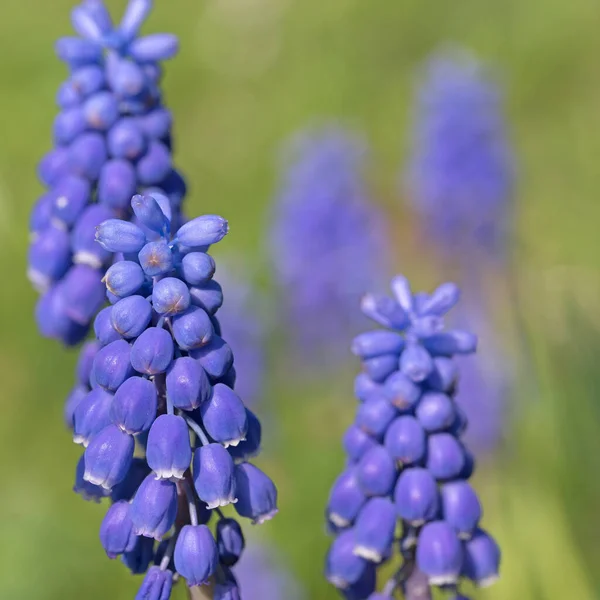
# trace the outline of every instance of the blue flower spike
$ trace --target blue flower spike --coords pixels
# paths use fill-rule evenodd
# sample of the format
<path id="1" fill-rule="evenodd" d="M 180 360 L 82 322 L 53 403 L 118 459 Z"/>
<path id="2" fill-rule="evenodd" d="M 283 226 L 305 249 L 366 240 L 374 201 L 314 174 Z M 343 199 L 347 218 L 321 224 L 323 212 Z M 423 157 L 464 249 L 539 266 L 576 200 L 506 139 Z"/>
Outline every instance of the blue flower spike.
<path id="1" fill-rule="evenodd" d="M 326 512 L 328 529 L 336 538 L 328 553 L 325 571 L 327 579 L 347 598 L 376 600 L 393 598 L 402 590 L 407 599 L 431 598 L 436 586 L 461 599 L 460 585 L 465 578 L 480 586 L 490 585 L 498 578 L 501 551 L 493 538 L 480 527 L 482 508 L 477 493 L 468 481 L 474 469 L 474 461 L 462 438 L 467 426 L 466 419 L 455 399 L 460 372 L 454 357 L 475 352 L 477 337 L 466 331 L 444 329 L 444 316 L 459 302 L 460 290 L 452 283 L 441 284 L 432 294 L 413 293 L 406 277 L 396 276 L 391 283 L 392 296 L 365 294 L 361 304 L 362 312 L 384 328 L 358 335 L 350 349 L 362 361 L 363 371 L 355 380 L 355 393 L 359 401 L 355 421 L 344 434 L 343 445 L 348 460 L 346 469 L 333 484 Z M 375 574 L 378 564 L 398 561 L 397 571 L 380 592 L 375 591 Z"/>
<path id="2" fill-rule="evenodd" d="M 131 200 L 140 225 L 124 220 L 112 219 L 99 225 L 99 238 L 123 249 L 103 279 L 111 304 L 98 313 L 93 326 L 98 338 L 83 347 L 77 369 L 77 382 L 65 408 L 66 421 L 73 429 L 74 441 L 85 447 L 82 467 L 78 468 L 75 490 L 87 499 L 99 500 L 109 495 L 113 503 L 101 527 L 101 542 L 110 558 L 119 556 L 133 574 L 147 572 L 137 598 L 169 598 L 173 577 L 182 576 L 190 587 L 212 582 L 233 598 L 240 591 L 228 571 L 244 552 L 244 536 L 237 520 L 224 517 L 220 508 L 232 503 L 239 515 L 259 525 L 277 513 L 277 490 L 268 475 L 247 461 L 260 450 L 261 424 L 233 389 L 234 354 L 221 333 L 217 319 L 198 306 L 187 306 L 191 295 L 182 262 L 189 247 L 177 241 L 178 232 L 155 199 L 137 195 Z M 196 222 L 183 239 L 191 243 L 203 242 L 203 249 L 189 252 L 206 256 L 206 242 L 217 243 L 229 229 L 226 220 L 213 216 Z M 146 247 L 162 243 L 174 257 L 168 271 L 151 277 L 143 266 Z M 214 259 L 196 261 L 207 283 L 213 282 Z M 214 512 L 218 517 L 215 536 L 208 526 Z M 163 542 L 160 551 L 154 549 L 155 542 Z"/>
<path id="3" fill-rule="evenodd" d="M 101 281 L 109 268 L 108 290 L 119 297 L 131 295 L 143 281 L 139 268 L 146 270 L 148 260 L 136 266 L 111 266 L 117 252 L 138 253 L 147 242 L 145 233 L 167 234 L 165 227 L 179 228 L 183 222 L 180 209 L 186 186 L 174 169 L 170 147 L 172 120 L 170 113 L 163 105 L 159 79 L 160 63 L 173 57 L 179 48 L 176 36 L 160 33 L 139 37 L 138 33 L 154 3 L 149 0 L 130 0 L 120 24 L 114 24 L 102 0 L 82 0 L 71 12 L 71 22 L 78 37 L 64 37 L 55 44 L 58 57 L 67 64 L 69 75 L 56 94 L 59 111 L 53 123 L 53 149 L 44 156 L 38 167 L 38 175 L 47 190 L 33 208 L 30 226 L 32 235 L 28 258 L 28 278 L 41 294 L 52 291 L 53 311 L 38 309 L 38 323 L 42 335 L 60 340 L 65 345 L 75 345 L 83 340 L 102 304 L 102 298 L 93 295 L 94 290 L 103 290 Z M 161 255 L 163 269 L 168 263 L 168 256 Z M 160 210 L 159 196 L 165 199 Z"/>

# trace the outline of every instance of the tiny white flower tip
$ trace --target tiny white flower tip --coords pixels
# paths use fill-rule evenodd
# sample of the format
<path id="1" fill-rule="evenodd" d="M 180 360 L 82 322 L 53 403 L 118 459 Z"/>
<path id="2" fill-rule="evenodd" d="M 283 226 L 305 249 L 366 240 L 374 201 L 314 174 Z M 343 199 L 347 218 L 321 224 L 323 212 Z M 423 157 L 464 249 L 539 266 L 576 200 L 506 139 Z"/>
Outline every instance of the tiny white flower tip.
<path id="1" fill-rule="evenodd" d="M 155 471 L 155 479 L 160 480 L 160 479 L 167 480 L 179 480 L 183 479 L 184 475 L 184 471 L 177 469 L 168 469 L 157 471 Z"/>
<path id="2" fill-rule="evenodd" d="M 207 508 L 211 510 L 217 508 L 223 507 L 228 505 L 230 504 L 234 504 L 238 502 L 238 498 L 221 498 L 223 499 L 219 499 L 212 503 L 207 503 Z"/>
<path id="3" fill-rule="evenodd" d="M 85 251 L 78 251 L 73 257 L 73 262 L 77 264 L 81 264 L 89 266 L 93 268 L 98 268 L 102 267 L 102 261 L 95 255 L 89 252 Z"/>
<path id="4" fill-rule="evenodd" d="M 73 441 L 75 444 L 82 445 L 85 447 L 87 447 L 89 443 L 89 440 L 85 437 L 81 435 L 75 434 L 73 436 Z"/>
<path id="5" fill-rule="evenodd" d="M 38 271 L 30 268 L 27 271 L 27 277 L 35 289 L 41 293 L 45 292 L 50 286 L 51 282 L 49 278 Z"/>
<path id="6" fill-rule="evenodd" d="M 377 551 L 367 547 L 358 545 L 353 550 L 354 555 L 365 559 L 371 562 L 378 563 L 382 562 L 382 555 Z"/>
<path id="7" fill-rule="evenodd" d="M 274 509 L 268 513 L 259 516 L 255 519 L 252 522 L 253 525 L 260 525 L 267 521 L 272 519 L 278 512 L 278 509 Z"/>
<path id="8" fill-rule="evenodd" d="M 336 513 L 330 513 L 329 518 L 330 520 L 335 526 L 340 527 L 346 527 L 350 525 L 350 521 L 344 518 Z"/>
<path id="9" fill-rule="evenodd" d="M 246 436 L 239 438 L 233 440 L 225 441 L 221 444 L 225 447 L 223 448 L 228 448 L 229 446 L 236 447 L 240 444 L 239 443 L 246 440 Z"/>
<path id="10" fill-rule="evenodd" d="M 86 481 L 94 485 L 100 486 L 107 490 L 111 489 L 111 488 L 105 485 L 105 480 L 101 478 L 97 477 L 95 477 L 86 470 L 84 473 L 83 478 Z"/>
<path id="11" fill-rule="evenodd" d="M 456 574 L 444 574 L 446 575 L 430 576 L 429 579 L 429 584 L 433 586 L 438 586 L 451 585 L 457 582 L 458 578 Z"/>
<path id="12" fill-rule="evenodd" d="M 489 576 L 480 580 L 476 582 L 476 585 L 480 588 L 485 588 L 490 586 L 494 584 L 499 579 L 499 575 L 498 574 L 494 574 L 494 575 Z"/>
<path id="13" fill-rule="evenodd" d="M 341 578 L 337 576 L 328 576 L 328 581 L 337 588 L 340 589 L 347 589 L 349 586 L 348 582 Z"/>

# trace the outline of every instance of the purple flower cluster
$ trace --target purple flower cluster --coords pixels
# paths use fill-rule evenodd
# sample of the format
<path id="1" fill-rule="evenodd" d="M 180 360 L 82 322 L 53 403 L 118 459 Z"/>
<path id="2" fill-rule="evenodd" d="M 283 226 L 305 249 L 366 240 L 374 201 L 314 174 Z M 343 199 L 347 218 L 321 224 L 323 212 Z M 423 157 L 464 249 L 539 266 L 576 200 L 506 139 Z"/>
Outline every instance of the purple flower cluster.
<path id="1" fill-rule="evenodd" d="M 474 460 L 461 439 L 466 426 L 466 419 L 454 400 L 458 376 L 454 356 L 472 353 L 476 350 L 477 337 L 463 330 L 444 331 L 444 316 L 459 300 L 459 289 L 452 283 L 443 284 L 431 294 L 413 294 L 405 277 L 397 276 L 392 281 L 393 297 L 369 294 L 362 299 L 362 312 L 385 328 L 358 335 L 352 345 L 352 352 L 361 359 L 364 372 L 355 379 L 355 392 L 360 402 L 354 424 L 347 430 L 343 441 L 348 460 L 348 466 L 332 487 L 327 510 L 328 523 L 337 536 L 327 556 L 326 574 L 329 581 L 341 590 L 346 598 L 380 600 L 392 598 L 396 589 L 407 586 L 413 574 L 421 572 L 430 586 L 441 586 L 459 596 L 458 585 L 462 576 L 480 585 L 490 584 L 498 575 L 500 551 L 492 537 L 479 527 L 482 511 L 477 494 L 468 482 L 474 468 Z M 381 593 L 374 593 L 376 566 L 393 559 L 394 555 L 402 556 L 403 564 Z M 396 535 L 400 524 L 401 536 Z"/>
<path id="2" fill-rule="evenodd" d="M 430 230 L 434 239 L 445 251 L 469 264 L 478 256 L 505 256 L 512 209 L 511 203 L 514 184 L 513 156 L 507 137 L 499 90 L 479 63 L 471 55 L 458 53 L 435 56 L 428 65 L 418 93 L 412 156 L 408 168 L 408 191 L 412 204 L 421 216 L 425 227 Z"/>
<path id="3" fill-rule="evenodd" d="M 330 127 L 321 131 L 311 132 L 293 140 L 288 152 L 288 167 L 284 173 L 275 210 L 271 250 L 287 328 L 292 327 L 293 339 L 299 346 L 299 355 L 317 365 L 324 358 L 328 361 L 335 357 L 340 340 L 348 340 L 359 330 L 362 320 L 354 309 L 361 296 L 380 281 L 381 274 L 373 265 L 385 263 L 382 256 L 386 249 L 383 221 L 376 207 L 369 200 L 362 176 L 365 147 L 360 141 L 339 128 Z"/>
<path id="4" fill-rule="evenodd" d="M 214 280 L 215 262 L 207 252 L 210 245 L 219 242 L 229 230 L 225 219 L 211 214 L 191 220 L 173 232 L 167 204 L 163 207 L 150 195 L 135 195 L 130 203 L 137 222 L 115 219 L 102 222 L 95 231 L 98 245 L 118 257 L 103 277 L 110 306 L 99 312 L 93 325 L 97 340 L 82 347 L 77 373 L 78 383 L 67 403 L 65 413 L 68 424 L 73 428 L 74 441 L 86 447 L 76 473 L 75 490 L 87 499 L 99 500 L 108 495 L 112 502 L 102 524 L 99 536 L 109 558 L 120 556 L 133 573 L 145 573 L 152 561 L 137 599 L 169 599 L 173 573 L 179 573 L 191 587 L 215 581 L 215 600 L 233 600 L 240 597 L 231 569 L 244 549 L 244 538 L 237 520 L 224 517 L 219 507 L 232 504 L 239 515 L 259 524 L 276 514 L 277 491 L 269 477 L 247 460 L 259 452 L 261 433 L 259 421 L 234 391 L 235 376 L 233 352 L 223 339 L 216 314 L 223 301 L 221 286 Z M 213 513 L 219 516 L 214 537 L 207 525 Z"/>
<path id="5" fill-rule="evenodd" d="M 36 320 L 42 334 L 70 345 L 79 343 L 86 335 L 90 324 L 104 300 L 103 273 L 113 258 L 112 252 L 94 242 L 94 231 L 99 224 L 112 217 L 128 219 L 132 216 L 129 203 L 133 194 L 147 191 L 168 205 L 175 223 L 180 219 L 179 208 L 186 191 L 185 182 L 172 165 L 171 146 L 171 114 L 163 105 L 160 91 L 161 61 L 173 57 L 179 48 L 177 38 L 170 34 L 155 34 L 138 38 L 139 28 L 151 9 L 152 0 L 130 0 L 121 24 L 114 26 L 102 0 L 85 0 L 72 10 L 72 23 L 79 37 L 60 38 L 56 46 L 57 55 L 69 68 L 69 77 L 60 87 L 56 100 L 60 109 L 53 126 L 53 148 L 39 163 L 38 174 L 46 190 L 33 207 L 30 220 L 31 240 L 28 257 L 28 276 L 42 295 L 36 309 Z"/>

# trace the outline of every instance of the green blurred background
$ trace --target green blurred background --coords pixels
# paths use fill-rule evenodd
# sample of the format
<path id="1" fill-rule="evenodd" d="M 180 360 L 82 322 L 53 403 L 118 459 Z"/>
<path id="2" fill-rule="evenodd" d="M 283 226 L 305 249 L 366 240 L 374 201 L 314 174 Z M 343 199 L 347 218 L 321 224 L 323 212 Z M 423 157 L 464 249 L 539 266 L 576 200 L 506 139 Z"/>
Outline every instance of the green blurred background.
<path id="1" fill-rule="evenodd" d="M 259 285 L 269 284 L 264 245 L 276 176 L 276 156 L 281 141 L 315 119 L 335 117 L 366 133 L 373 149 L 372 188 L 395 224 L 394 268 L 429 288 L 439 279 L 433 258 L 411 241 L 411 219 L 397 193 L 397 171 L 406 157 L 414 71 L 442 42 L 455 42 L 470 48 L 498 68 L 506 85 L 507 108 L 519 165 L 518 230 L 515 264 L 520 330 L 516 330 L 513 307 L 501 313 L 523 346 L 514 346 L 520 374 L 503 449 L 479 467 L 475 480 L 485 500 L 485 525 L 499 538 L 504 554 L 501 582 L 476 597 L 493 600 L 600 599 L 600 385 L 599 354 L 600 245 L 597 232 L 599 220 L 600 94 L 598 10 L 597 0 L 468 0 L 432 3 L 421 0 L 158 0 L 146 30 L 175 32 L 181 39 L 181 54 L 167 66 L 165 84 L 168 105 L 175 115 L 176 162 L 191 182 L 187 213 L 216 212 L 230 219 L 231 231 L 220 252 L 255 257 Z M 96 537 L 103 510 L 71 493 L 73 471 L 79 452 L 62 426 L 62 403 L 71 385 L 75 355 L 38 336 L 32 318 L 35 295 L 25 277 L 28 211 L 41 190 L 35 176 L 35 163 L 49 147 L 55 92 L 66 71 L 53 54 L 54 39 L 69 32 L 70 0 L 2 0 L 0 10 L 0 123 L 0 214 L 2 286 L 0 357 L 2 380 L 0 431 L 0 532 L 0 599 L 132 599 L 139 583 L 116 561 L 108 561 Z M 324 380 L 294 380 L 272 348 L 264 402 L 259 412 L 272 425 L 263 460 L 280 487 L 280 514 L 256 533 L 276 545 L 311 600 L 337 597 L 322 578 L 322 559 L 328 543 L 322 523 L 328 488 L 343 464 L 339 436 L 353 417 L 352 380 L 355 364 Z M 107 1 L 114 15 L 122 14 L 124 0 Z"/>

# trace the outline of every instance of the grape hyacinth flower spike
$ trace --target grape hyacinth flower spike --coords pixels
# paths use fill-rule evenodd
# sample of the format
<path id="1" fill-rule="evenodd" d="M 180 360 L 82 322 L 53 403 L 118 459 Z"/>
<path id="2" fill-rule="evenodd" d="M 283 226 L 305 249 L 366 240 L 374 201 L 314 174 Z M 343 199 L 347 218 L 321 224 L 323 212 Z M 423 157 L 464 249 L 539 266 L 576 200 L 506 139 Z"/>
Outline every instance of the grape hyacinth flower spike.
<path id="1" fill-rule="evenodd" d="M 468 331 L 444 329 L 444 316 L 459 300 L 459 289 L 452 283 L 441 284 L 432 294 L 413 294 L 405 277 L 397 276 L 391 282 L 393 297 L 368 294 L 362 300 L 363 313 L 383 327 L 357 336 L 352 343 L 352 352 L 361 359 L 364 372 L 357 377 L 355 388 L 360 403 L 355 423 L 348 429 L 343 441 L 348 460 L 348 465 L 331 490 L 326 516 L 331 531 L 336 537 L 326 559 L 326 578 L 348 598 L 380 600 L 403 597 L 409 600 L 432 600 L 432 587 L 439 587 L 458 596 L 461 579 L 469 579 L 479 586 L 490 585 L 498 575 L 501 552 L 492 537 L 480 527 L 482 508 L 477 494 L 468 481 L 474 469 L 474 460 L 461 439 L 466 427 L 465 417 L 454 401 L 459 377 L 454 357 L 474 353 L 478 339 Z M 379 594 L 375 590 L 375 571 L 379 564 L 398 560 L 397 571 Z"/>
<path id="2" fill-rule="evenodd" d="M 384 270 L 372 267 L 383 263 L 382 256 L 386 251 L 386 234 L 382 216 L 369 197 L 363 175 L 366 151 L 362 140 L 336 126 L 329 126 L 320 130 L 310 131 L 291 141 L 275 209 L 270 246 L 274 262 L 275 280 L 281 294 L 281 304 L 287 330 L 291 324 L 296 353 L 304 361 L 310 360 L 311 366 L 327 364 L 344 359 L 340 351 L 340 340 L 349 340 L 360 328 L 363 318 L 353 309 L 363 293 L 381 281 Z"/>
<path id="3" fill-rule="evenodd" d="M 131 0 L 119 25 L 114 26 L 102 0 L 84 0 L 72 10 L 72 24 L 79 37 L 63 37 L 56 43 L 56 53 L 69 69 L 69 76 L 60 88 L 56 100 L 60 110 L 53 125 L 53 149 L 38 164 L 38 176 L 46 190 L 32 208 L 30 223 L 30 243 L 28 257 L 28 277 L 41 295 L 34 315 L 42 335 L 60 340 L 67 345 L 76 345 L 84 339 L 95 316 L 105 301 L 105 288 L 101 280 L 114 258 L 114 251 L 94 242 L 95 228 L 105 220 L 116 217 L 140 224 L 142 218 L 129 203 L 133 194 L 151 192 L 177 228 L 182 222 L 180 207 L 186 192 L 185 182 L 172 165 L 171 114 L 163 104 L 160 86 L 161 61 L 174 57 L 178 48 L 178 39 L 172 34 L 155 34 L 139 37 L 138 33 L 152 6 L 152 0 Z M 124 293 L 142 274 L 122 265 L 112 271 L 107 283 L 110 294 Z M 158 237 L 152 223 L 145 233 Z"/>
<path id="4" fill-rule="evenodd" d="M 65 410 L 66 422 L 73 427 L 74 441 L 86 447 L 78 468 L 75 490 L 87 499 L 98 500 L 109 495 L 113 503 L 102 524 L 100 538 L 109 558 L 120 556 L 133 573 L 147 572 L 137 597 L 168 599 L 177 573 L 191 588 L 211 582 L 234 597 L 239 591 L 228 570 L 241 556 L 245 544 L 239 522 L 222 514 L 221 507 L 231 504 L 239 515 L 260 524 L 277 513 L 277 490 L 267 475 L 246 460 L 257 452 L 260 441 L 260 424 L 233 389 L 234 356 L 221 335 L 215 307 L 210 309 L 192 293 L 192 289 L 221 289 L 213 278 L 215 264 L 206 251 L 228 234 L 228 222 L 218 215 L 204 215 L 177 227 L 151 195 L 135 195 L 131 202 L 139 223 L 109 218 L 96 228 L 97 244 L 124 257 L 112 266 L 144 276 L 126 279 L 132 285 L 123 285 L 107 275 L 119 293 L 109 295 L 112 305 L 97 315 L 94 330 L 99 333 L 97 340 L 84 345 L 77 370 L 77 383 Z M 216 538 L 207 525 L 214 515 L 216 519 Z"/>
<path id="5" fill-rule="evenodd" d="M 407 191 L 410 201 L 437 245 L 460 263 L 475 266 L 488 263 L 489 259 L 503 259 L 508 248 L 515 174 L 513 153 L 507 135 L 500 91 L 487 69 L 466 51 L 457 50 L 434 56 L 427 64 L 418 90 L 412 155 L 406 171 Z"/>

